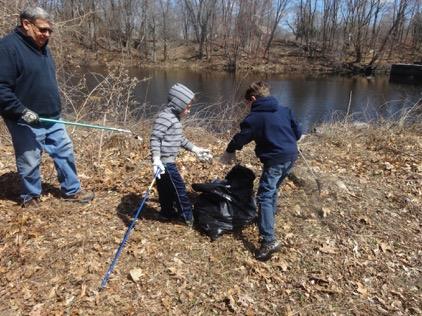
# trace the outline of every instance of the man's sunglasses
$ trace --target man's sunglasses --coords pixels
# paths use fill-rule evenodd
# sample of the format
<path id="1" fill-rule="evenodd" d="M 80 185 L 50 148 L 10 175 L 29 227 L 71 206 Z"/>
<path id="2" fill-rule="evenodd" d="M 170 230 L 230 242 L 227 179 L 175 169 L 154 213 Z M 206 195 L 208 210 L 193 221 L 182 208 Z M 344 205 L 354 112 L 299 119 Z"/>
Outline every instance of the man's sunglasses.
<path id="1" fill-rule="evenodd" d="M 31 24 L 37 28 L 40 33 L 44 34 L 48 33 L 47 32 L 51 34 L 53 33 L 53 29 L 48 27 L 40 27 L 35 24 L 32 22 L 30 22 Z"/>

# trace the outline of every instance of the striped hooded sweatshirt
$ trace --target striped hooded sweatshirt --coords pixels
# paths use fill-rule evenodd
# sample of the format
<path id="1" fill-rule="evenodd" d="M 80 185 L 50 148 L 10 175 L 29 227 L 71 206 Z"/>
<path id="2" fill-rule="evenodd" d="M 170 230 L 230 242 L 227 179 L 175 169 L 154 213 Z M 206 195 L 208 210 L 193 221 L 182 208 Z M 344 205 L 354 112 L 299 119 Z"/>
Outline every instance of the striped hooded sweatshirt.
<path id="1" fill-rule="evenodd" d="M 187 106 L 193 99 L 195 95 L 189 88 L 179 83 L 177 83 L 170 88 L 168 96 L 168 103 L 165 109 L 159 113 L 154 123 L 150 139 L 150 145 L 152 157 L 159 157 L 163 163 L 174 163 L 180 148 L 183 148 L 189 151 L 192 151 L 193 145 L 183 134 L 182 125 L 180 121 L 180 114 L 184 111 Z"/>

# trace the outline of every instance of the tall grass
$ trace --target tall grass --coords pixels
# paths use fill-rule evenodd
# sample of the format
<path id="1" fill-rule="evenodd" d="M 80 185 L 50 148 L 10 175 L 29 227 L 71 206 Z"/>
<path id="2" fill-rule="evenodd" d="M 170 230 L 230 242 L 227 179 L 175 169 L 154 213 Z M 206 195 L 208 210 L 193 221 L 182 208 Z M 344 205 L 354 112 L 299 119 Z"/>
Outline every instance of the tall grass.
<path id="1" fill-rule="evenodd" d="M 205 105 L 185 119 L 185 126 L 193 126 L 200 127 L 208 131 L 217 135 L 220 134 L 232 133 L 235 128 L 236 130 L 240 122 L 249 110 L 243 104 L 238 102 L 237 103 L 219 102 L 221 103 L 216 103 Z"/>
<path id="2" fill-rule="evenodd" d="M 339 124 L 348 125 L 352 124 L 357 125 L 364 123 L 382 125 L 385 127 L 404 127 L 421 124 L 422 120 L 422 98 L 411 104 L 407 101 L 402 101 L 401 107 L 395 112 L 385 114 L 382 110 L 390 105 L 390 103 L 396 103 L 400 101 L 396 100 L 392 100 L 379 106 L 379 111 L 374 111 L 373 107 L 368 104 L 364 110 L 359 112 L 350 113 L 349 109 L 345 112 L 337 111 L 332 113 L 331 117 L 327 123 L 332 124 Z"/>
<path id="3" fill-rule="evenodd" d="M 140 80 L 135 77 L 130 77 L 126 68 L 121 66 L 109 69 L 106 75 L 95 73 L 84 74 L 63 72 L 59 78 L 62 95 L 63 105 L 66 113 L 72 115 L 75 120 L 97 120 L 102 118 L 106 115 L 108 119 L 122 124 L 126 124 L 131 116 L 131 111 L 137 107 L 138 103 L 135 98 L 134 91 L 137 85 L 149 78 Z M 90 79 L 88 83 L 88 75 Z"/>

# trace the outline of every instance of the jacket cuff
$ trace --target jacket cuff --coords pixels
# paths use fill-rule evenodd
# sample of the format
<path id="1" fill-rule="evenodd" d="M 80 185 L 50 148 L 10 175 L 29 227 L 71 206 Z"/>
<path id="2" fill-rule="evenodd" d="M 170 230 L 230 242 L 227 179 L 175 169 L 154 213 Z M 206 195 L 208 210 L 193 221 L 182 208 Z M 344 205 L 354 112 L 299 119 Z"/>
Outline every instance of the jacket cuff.
<path id="1" fill-rule="evenodd" d="M 13 116 L 18 117 L 18 118 L 22 116 L 25 111 L 29 109 L 22 104 L 21 104 L 16 107 L 9 110 L 10 111 L 5 111 L 6 114 L 9 113 Z"/>

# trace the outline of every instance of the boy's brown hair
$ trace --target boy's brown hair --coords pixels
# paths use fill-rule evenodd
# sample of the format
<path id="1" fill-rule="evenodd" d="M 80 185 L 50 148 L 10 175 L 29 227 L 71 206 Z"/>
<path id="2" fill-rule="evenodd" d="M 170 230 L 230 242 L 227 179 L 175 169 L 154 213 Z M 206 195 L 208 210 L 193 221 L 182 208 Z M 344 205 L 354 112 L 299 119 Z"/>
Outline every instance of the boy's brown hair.
<path id="1" fill-rule="evenodd" d="M 269 96 L 270 94 L 270 86 L 267 82 L 263 81 L 256 81 L 251 84 L 248 88 L 245 93 L 245 99 L 249 101 L 251 101 L 252 96 L 255 96 L 256 98 L 261 97 Z"/>

